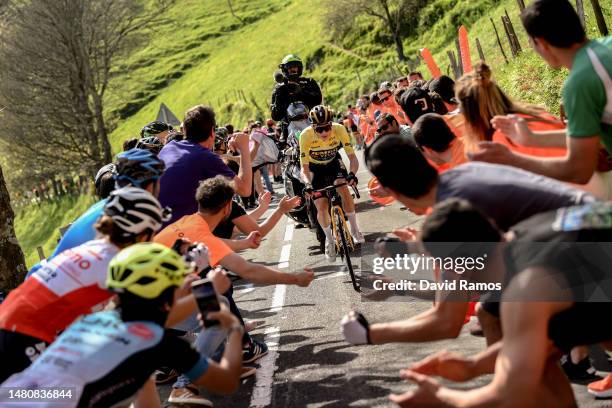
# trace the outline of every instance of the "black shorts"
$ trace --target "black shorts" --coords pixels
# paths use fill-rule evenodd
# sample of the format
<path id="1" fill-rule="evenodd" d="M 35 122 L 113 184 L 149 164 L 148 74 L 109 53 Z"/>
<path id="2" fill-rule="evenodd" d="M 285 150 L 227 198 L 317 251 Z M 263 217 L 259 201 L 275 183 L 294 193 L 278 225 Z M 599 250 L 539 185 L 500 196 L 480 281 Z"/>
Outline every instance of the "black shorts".
<path id="1" fill-rule="evenodd" d="M 309 163 L 309 169 L 313 174 L 312 185 L 314 190 L 319 190 L 334 184 L 337 179 L 345 178 L 349 175 L 339 154 L 330 163 L 326 164 Z"/>
<path id="2" fill-rule="evenodd" d="M 568 309 L 560 312 L 552 316 L 548 325 L 548 336 L 561 351 L 569 352 L 573 347 L 589 345 L 604 342 L 612 341 L 612 325 L 610 325 L 605 316 L 610 316 L 612 313 L 612 302 L 577 302 Z"/>
<path id="3" fill-rule="evenodd" d="M 29 366 L 46 348 L 49 345 L 43 340 L 16 332 L 13 332 L 0 329 L 0 362 L 0 384 L 13 374 L 21 372 Z"/>

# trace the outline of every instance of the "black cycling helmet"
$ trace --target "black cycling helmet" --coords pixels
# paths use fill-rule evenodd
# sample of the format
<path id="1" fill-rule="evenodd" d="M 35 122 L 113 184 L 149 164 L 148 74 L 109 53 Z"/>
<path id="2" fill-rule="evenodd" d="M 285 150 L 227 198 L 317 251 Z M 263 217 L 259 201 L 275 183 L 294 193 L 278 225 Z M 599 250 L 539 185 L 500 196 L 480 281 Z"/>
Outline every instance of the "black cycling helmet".
<path id="1" fill-rule="evenodd" d="M 311 124 L 318 126 L 328 124 L 332 122 L 334 117 L 334 111 L 330 107 L 322 105 L 317 105 L 311 110 L 309 115 Z"/>
<path id="2" fill-rule="evenodd" d="M 290 103 L 287 109 L 287 120 L 291 122 L 293 121 L 297 121 L 301 120 L 308 119 L 309 113 L 307 106 L 303 103 L 299 101 Z"/>
<path id="3" fill-rule="evenodd" d="M 227 144 L 229 133 L 226 127 L 220 127 L 215 130 L 215 136 L 214 149 L 215 151 L 219 151 L 226 152 L 227 150 Z"/>
<path id="4" fill-rule="evenodd" d="M 143 186 L 160 178 L 165 168 L 165 163 L 149 150 L 135 148 L 122 153 L 117 156 L 117 170 L 116 181 L 120 188 L 129 184 L 136 187 L 144 188 Z"/>
<path id="5" fill-rule="evenodd" d="M 162 122 L 154 121 L 144 126 L 141 130 L 140 134 L 141 138 L 145 138 L 156 135 L 165 131 L 173 130 L 173 127 L 169 124 Z"/>
<path id="6" fill-rule="evenodd" d="M 113 191 L 115 187 L 115 183 L 114 179 L 117 173 L 117 169 L 115 163 L 109 163 L 99 169 L 95 177 L 94 181 L 96 193 L 100 198 L 106 198 Z"/>
<path id="7" fill-rule="evenodd" d="M 303 70 L 303 64 L 301 59 L 297 56 L 293 54 L 289 54 L 284 57 L 279 67 L 284 75 L 287 79 L 293 80 L 297 79 L 302 76 Z M 289 74 L 288 69 L 291 67 L 295 67 L 298 66 L 298 73 L 293 75 Z"/>
<path id="8" fill-rule="evenodd" d="M 147 150 L 155 154 L 159 154 L 163 146 L 162 142 L 158 137 L 154 136 L 150 136 L 143 138 L 139 139 L 135 146 L 135 148 Z"/>

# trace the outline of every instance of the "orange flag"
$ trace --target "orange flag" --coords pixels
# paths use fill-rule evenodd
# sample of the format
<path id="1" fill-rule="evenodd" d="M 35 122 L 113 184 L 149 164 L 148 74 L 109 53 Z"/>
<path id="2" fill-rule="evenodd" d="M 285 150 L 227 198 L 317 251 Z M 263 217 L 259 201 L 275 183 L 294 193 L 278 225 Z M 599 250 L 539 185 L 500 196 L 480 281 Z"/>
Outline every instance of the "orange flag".
<path id="1" fill-rule="evenodd" d="M 426 48 L 424 48 L 420 50 L 421 55 L 425 61 L 427 65 L 432 77 L 434 78 L 438 78 L 442 75 L 440 69 L 433 58 L 430 51 Z"/>

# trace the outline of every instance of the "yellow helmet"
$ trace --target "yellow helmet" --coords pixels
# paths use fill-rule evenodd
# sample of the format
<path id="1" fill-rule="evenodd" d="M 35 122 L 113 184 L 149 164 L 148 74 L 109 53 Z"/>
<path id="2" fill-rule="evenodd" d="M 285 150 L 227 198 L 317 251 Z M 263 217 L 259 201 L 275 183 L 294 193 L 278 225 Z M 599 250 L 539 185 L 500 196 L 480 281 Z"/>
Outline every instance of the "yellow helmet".
<path id="1" fill-rule="evenodd" d="M 106 283 L 108 288 L 119 293 L 128 292 L 146 299 L 156 299 L 165 290 L 170 287 L 176 287 L 182 284 L 187 271 L 187 265 L 181 256 L 173 250 L 163 245 L 156 243 L 147 242 L 134 244 L 122 250 L 111 260 Z"/>

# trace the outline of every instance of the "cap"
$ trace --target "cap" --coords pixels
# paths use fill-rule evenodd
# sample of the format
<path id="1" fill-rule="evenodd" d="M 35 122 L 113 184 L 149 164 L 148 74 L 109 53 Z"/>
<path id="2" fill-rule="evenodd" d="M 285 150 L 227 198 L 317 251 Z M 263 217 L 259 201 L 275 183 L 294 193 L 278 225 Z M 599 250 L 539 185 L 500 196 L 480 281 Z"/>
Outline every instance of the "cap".
<path id="1" fill-rule="evenodd" d="M 402 108 L 412 123 L 413 123 L 421 116 L 425 114 L 434 112 L 433 104 L 428 92 L 420 87 L 411 87 L 402 94 L 399 101 Z"/>

